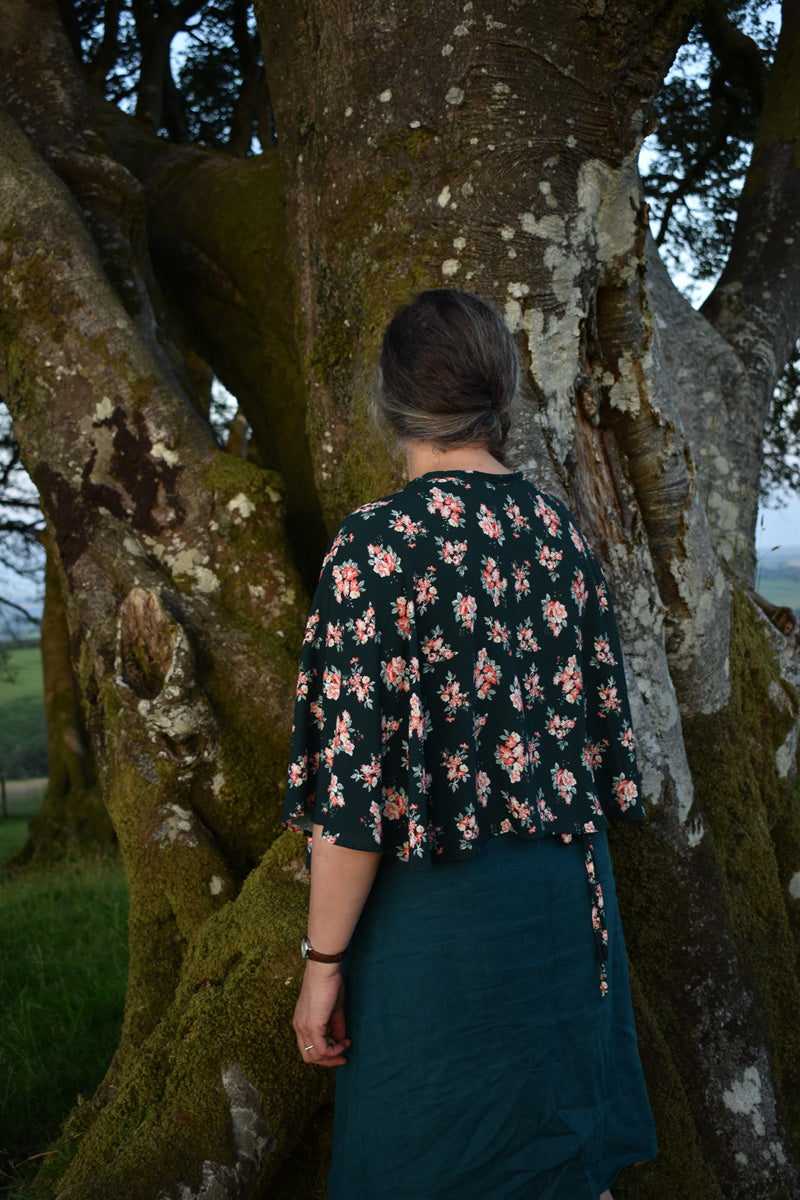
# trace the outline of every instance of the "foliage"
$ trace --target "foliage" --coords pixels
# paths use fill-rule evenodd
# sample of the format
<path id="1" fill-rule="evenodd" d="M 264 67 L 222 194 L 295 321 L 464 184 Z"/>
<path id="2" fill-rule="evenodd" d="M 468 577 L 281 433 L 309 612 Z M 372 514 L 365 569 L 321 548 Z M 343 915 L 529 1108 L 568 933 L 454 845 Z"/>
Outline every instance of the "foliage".
<path id="1" fill-rule="evenodd" d="M 671 272 L 689 298 L 697 302 L 707 293 L 709 285 L 721 272 L 729 252 L 741 190 L 762 103 L 766 75 L 774 55 L 778 34 L 779 6 L 763 4 L 763 0 L 708 0 L 700 19 L 679 51 L 654 107 L 659 128 L 647 143 L 643 164 L 643 182 L 651 210 L 656 241 Z M 765 436 L 761 486 L 763 499 L 787 489 L 800 490 L 800 346 L 776 386 Z"/>
<path id="2" fill-rule="evenodd" d="M 94 0 L 61 0 L 61 14 L 85 69 L 89 85 L 154 130 L 177 142 L 194 142 L 224 149 L 241 157 L 274 139 L 274 128 L 253 11 L 249 0 L 225 0 L 213 5 L 196 0 L 164 5 L 152 1 L 116 0 L 115 4 Z"/>
<path id="3" fill-rule="evenodd" d="M 8 665 L 13 675 L 12 679 L 0 679 L 0 773 L 7 779 L 43 778 L 48 773 L 47 742 L 44 710 L 41 654 L 38 647 L 10 649 Z"/>
<path id="4" fill-rule="evenodd" d="M 75 857 L 44 872 L 30 872 L 0 880 L 0 1001 L 4 1014 L 0 1039 L 0 1187 L 11 1180 L 23 1158 L 44 1151 L 79 1092 L 89 1096 L 101 1077 L 118 1041 L 127 974 L 127 888 L 118 856 L 99 858 Z M 14 852 L 24 821 L 6 821 L 0 829 L 0 850 Z"/>
<path id="5" fill-rule="evenodd" d="M 12 431 L 10 416 L 5 405 L 0 402 L 0 619 L 4 622 L 6 635 L 13 634 L 20 618 L 24 618 L 26 626 L 38 622 L 35 612 L 37 597 L 42 590 L 44 553 L 37 536 L 44 523 L 39 508 L 38 496 L 20 461 L 19 449 Z M 17 592 L 21 586 L 26 592 L 32 607 L 25 607 L 5 593 L 13 588 Z M 4 664 L 0 651 L 0 667 Z"/>

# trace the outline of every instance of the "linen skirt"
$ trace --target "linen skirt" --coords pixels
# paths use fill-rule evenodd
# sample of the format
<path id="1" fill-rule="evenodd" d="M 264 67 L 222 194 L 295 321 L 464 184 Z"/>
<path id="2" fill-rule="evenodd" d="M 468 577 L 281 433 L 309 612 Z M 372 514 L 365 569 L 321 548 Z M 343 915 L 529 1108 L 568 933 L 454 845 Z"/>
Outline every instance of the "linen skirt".
<path id="1" fill-rule="evenodd" d="M 658 1148 L 637 1049 L 624 946 L 606 837 L 599 833 L 591 838 L 603 896 L 609 939 L 606 994 L 600 991 L 600 966 L 581 838 L 566 845 L 554 837 L 528 843 L 510 834 L 492 838 L 473 859 L 418 868 L 385 857 L 345 959 L 347 1030 L 353 1043 L 337 1076 L 329 1200 L 596 1200 L 625 1165 L 654 1157 Z"/>

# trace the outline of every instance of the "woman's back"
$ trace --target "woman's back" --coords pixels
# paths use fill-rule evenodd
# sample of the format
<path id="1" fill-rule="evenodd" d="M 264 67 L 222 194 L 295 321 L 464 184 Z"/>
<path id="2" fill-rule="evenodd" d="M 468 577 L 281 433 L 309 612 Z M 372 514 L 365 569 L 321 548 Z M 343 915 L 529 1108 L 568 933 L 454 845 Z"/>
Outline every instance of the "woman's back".
<path id="1" fill-rule="evenodd" d="M 642 813 L 620 654 L 610 604 L 599 567 L 564 506 L 539 492 L 518 473 L 454 472 L 418 476 L 401 491 L 357 510 L 342 525 L 327 555 L 309 620 L 301 671 L 302 703 L 296 717 L 292 777 L 298 789 L 297 820 L 317 819 L 329 837 L 354 849 L 383 849 L 413 861 L 450 860 L 474 853 L 488 837 L 512 831 L 523 836 L 585 833 L 607 828 L 609 815 L 639 818 Z M 308 790 L 309 772 L 314 781 L 313 803 Z"/>

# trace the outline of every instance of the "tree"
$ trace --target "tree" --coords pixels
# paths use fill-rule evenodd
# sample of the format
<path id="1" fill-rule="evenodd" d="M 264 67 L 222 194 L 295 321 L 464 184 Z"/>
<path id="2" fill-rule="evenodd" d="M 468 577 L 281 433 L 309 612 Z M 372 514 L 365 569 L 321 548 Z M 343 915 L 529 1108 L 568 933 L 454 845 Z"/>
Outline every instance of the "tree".
<path id="1" fill-rule="evenodd" d="M 314 1195 L 328 1081 L 300 1066 L 288 1028 L 304 914 L 303 846 L 278 828 L 295 667 L 310 580 L 322 541 L 346 510 L 398 483 L 398 468 L 367 421 L 367 398 L 379 335 L 390 312 L 420 287 L 454 282 L 496 299 L 521 344 L 529 389 L 513 438 L 517 463 L 570 502 L 609 570 L 621 617 L 651 817 L 644 835 L 615 837 L 642 1043 L 663 1147 L 660 1160 L 620 1185 L 620 1196 L 798 1197 L 800 1172 L 790 1133 L 800 1103 L 797 958 L 800 825 L 791 792 L 796 743 L 796 650 L 748 601 L 764 425 L 774 384 L 800 332 L 796 78 L 800 16 L 786 5 L 723 276 L 699 314 L 674 289 L 653 245 L 635 164 L 656 95 L 702 5 L 445 3 L 424 12 L 365 1 L 262 4 L 258 19 L 278 138 L 252 159 L 156 138 L 166 108 L 137 123 L 93 98 L 49 0 L 3 0 L 0 210 L 2 217 L 0 382 L 26 466 L 37 484 L 56 555 L 75 671 L 107 809 L 120 842 L 131 886 L 131 974 L 121 1046 L 94 1101 L 75 1109 L 49 1171 L 54 1193 L 82 1197 Z M 245 409 L 263 467 L 219 450 L 198 410 L 194 354 L 211 367 Z M 302 1138 L 303 1159 L 284 1156 Z"/>

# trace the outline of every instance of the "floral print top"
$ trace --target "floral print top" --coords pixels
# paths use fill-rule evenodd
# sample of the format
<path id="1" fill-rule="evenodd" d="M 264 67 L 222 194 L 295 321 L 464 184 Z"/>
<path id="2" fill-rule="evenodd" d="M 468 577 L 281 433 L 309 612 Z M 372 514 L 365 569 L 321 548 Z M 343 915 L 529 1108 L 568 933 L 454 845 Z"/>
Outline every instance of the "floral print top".
<path id="1" fill-rule="evenodd" d="M 598 563 L 564 505 L 536 489 L 521 475 L 457 471 L 419 476 L 397 493 L 359 508 L 344 521 L 328 549 L 307 625 L 298 681 L 284 825 L 307 831 L 317 822 L 329 840 L 354 849 L 388 852 L 414 864 L 473 855 L 489 837 L 506 833 L 529 836 L 589 834 L 608 827 L 609 818 L 640 819 L 644 816 L 618 635 L 607 588 Z"/>

